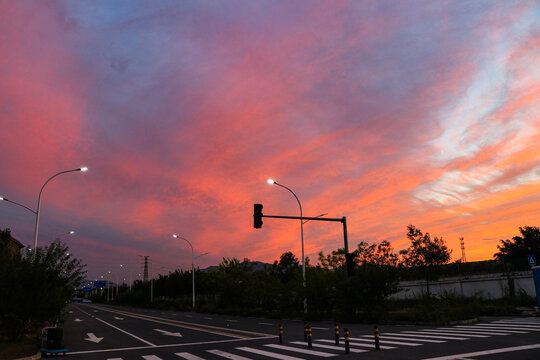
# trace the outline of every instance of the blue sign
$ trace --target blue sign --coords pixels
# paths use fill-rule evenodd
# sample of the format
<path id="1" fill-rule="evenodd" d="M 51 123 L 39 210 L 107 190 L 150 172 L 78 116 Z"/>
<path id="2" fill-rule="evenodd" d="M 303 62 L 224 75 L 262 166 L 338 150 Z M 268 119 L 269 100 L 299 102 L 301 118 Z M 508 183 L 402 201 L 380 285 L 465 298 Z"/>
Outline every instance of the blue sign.
<path id="1" fill-rule="evenodd" d="M 91 287 L 84 287 L 83 290 L 84 293 L 90 292 L 92 289 Z"/>
<path id="2" fill-rule="evenodd" d="M 529 265 L 533 266 L 537 264 L 536 263 L 535 256 L 531 254 L 529 255 L 528 256 L 528 261 Z"/>
<path id="3" fill-rule="evenodd" d="M 94 288 L 98 288 L 102 289 L 106 287 L 107 285 L 107 281 L 105 280 L 101 280 L 103 281 L 94 281 L 93 284 Z"/>

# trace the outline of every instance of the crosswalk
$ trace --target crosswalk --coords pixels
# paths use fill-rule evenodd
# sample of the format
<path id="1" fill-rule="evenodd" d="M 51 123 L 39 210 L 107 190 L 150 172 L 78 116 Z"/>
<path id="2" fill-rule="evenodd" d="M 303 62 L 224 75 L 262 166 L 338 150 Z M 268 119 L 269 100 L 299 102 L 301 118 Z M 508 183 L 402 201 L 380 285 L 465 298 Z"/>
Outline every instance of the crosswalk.
<path id="1" fill-rule="evenodd" d="M 525 318 L 502 320 L 472 325 L 457 325 L 449 327 L 427 328 L 413 331 L 407 330 L 396 332 L 381 333 L 379 342 L 381 350 L 389 350 L 401 347 L 414 347 L 429 344 L 435 344 L 453 341 L 464 341 L 468 340 L 535 332 L 540 332 L 540 318 Z M 312 348 L 308 348 L 305 341 L 292 341 L 286 344 L 267 343 L 254 346 L 241 346 L 225 350 L 216 349 L 198 350 L 196 354 L 188 352 L 176 352 L 165 357 L 149 354 L 140 357 L 145 360 L 166 360 L 170 359 L 203 360 L 220 358 L 234 360 L 248 360 L 265 358 L 287 360 L 323 359 L 344 354 L 344 339 L 341 338 L 339 346 L 335 345 L 335 340 L 323 339 L 313 339 Z M 351 353 L 361 353 L 375 350 L 373 334 L 360 334 L 354 337 L 350 337 L 349 346 Z M 123 360 L 115 357 L 106 360 Z"/>

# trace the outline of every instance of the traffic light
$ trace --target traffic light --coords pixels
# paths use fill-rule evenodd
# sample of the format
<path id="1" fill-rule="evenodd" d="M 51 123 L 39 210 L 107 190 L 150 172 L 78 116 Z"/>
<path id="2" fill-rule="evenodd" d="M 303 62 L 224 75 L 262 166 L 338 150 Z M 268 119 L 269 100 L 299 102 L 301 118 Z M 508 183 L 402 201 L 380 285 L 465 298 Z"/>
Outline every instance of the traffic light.
<path id="1" fill-rule="evenodd" d="M 263 215 L 262 211 L 263 207 L 263 205 L 261 204 L 254 204 L 254 215 L 253 213 L 254 219 L 254 228 L 261 228 L 263 223 L 262 219 Z"/>
<path id="2" fill-rule="evenodd" d="M 354 253 L 346 253 L 345 255 L 347 274 L 347 276 L 350 277 L 354 274 L 355 270 L 355 264 L 354 260 L 355 256 Z"/>

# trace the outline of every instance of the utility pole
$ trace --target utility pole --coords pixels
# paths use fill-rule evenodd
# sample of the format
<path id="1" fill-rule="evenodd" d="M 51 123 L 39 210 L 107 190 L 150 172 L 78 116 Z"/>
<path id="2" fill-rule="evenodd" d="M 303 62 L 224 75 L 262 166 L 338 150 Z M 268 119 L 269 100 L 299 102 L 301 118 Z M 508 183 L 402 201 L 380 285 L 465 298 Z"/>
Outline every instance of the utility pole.
<path id="1" fill-rule="evenodd" d="M 460 240 L 462 255 L 461 262 L 464 263 L 466 262 L 465 247 L 464 242 L 464 238 L 462 237 L 461 236 Z"/>
<path id="2" fill-rule="evenodd" d="M 144 270 L 143 279 L 144 281 L 148 281 L 148 257 L 150 256 L 144 256 Z"/>

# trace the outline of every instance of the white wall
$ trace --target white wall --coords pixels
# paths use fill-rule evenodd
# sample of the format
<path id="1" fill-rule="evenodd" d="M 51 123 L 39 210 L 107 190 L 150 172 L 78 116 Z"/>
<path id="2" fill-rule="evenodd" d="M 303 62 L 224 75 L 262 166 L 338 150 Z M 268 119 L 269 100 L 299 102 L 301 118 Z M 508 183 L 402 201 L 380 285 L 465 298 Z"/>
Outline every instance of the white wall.
<path id="1" fill-rule="evenodd" d="M 503 297 L 509 293 L 509 281 L 514 283 L 514 291 L 517 296 L 522 289 L 527 295 L 536 297 L 536 295 L 532 271 L 512 272 L 509 278 L 507 274 L 502 273 L 448 278 L 440 278 L 436 281 L 431 281 L 429 286 L 431 295 L 437 295 L 452 294 L 465 297 L 479 296 L 485 299 L 498 299 Z M 408 281 L 400 282 L 398 286 L 398 291 L 389 298 L 400 299 L 412 299 L 422 297 L 426 292 L 426 284 L 425 280 L 419 280 L 417 281 Z"/>

